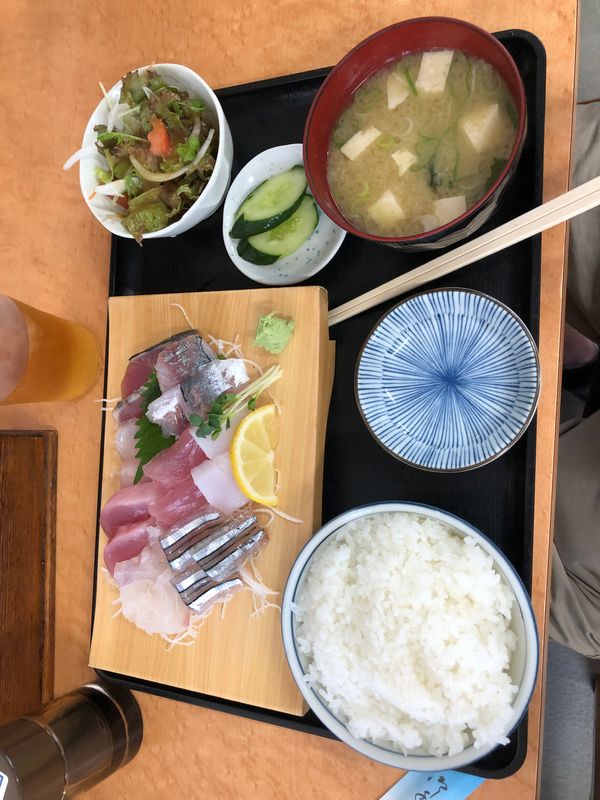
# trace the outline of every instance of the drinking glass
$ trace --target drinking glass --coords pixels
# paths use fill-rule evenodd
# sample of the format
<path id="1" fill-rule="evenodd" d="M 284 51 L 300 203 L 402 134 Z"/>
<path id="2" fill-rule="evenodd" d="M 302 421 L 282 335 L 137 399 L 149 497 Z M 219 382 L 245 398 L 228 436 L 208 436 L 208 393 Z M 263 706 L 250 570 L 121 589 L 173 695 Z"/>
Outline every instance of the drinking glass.
<path id="1" fill-rule="evenodd" d="M 85 394 L 97 380 L 100 363 L 100 354 L 98 345 L 91 331 L 80 323 L 68 321 L 0 294 L 0 405 L 33 402 L 73 400 Z"/>

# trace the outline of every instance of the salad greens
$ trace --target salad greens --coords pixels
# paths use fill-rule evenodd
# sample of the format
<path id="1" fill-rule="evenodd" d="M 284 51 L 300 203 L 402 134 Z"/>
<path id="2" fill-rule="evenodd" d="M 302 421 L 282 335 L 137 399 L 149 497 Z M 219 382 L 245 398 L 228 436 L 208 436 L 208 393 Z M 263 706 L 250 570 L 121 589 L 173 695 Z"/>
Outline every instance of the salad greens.
<path id="1" fill-rule="evenodd" d="M 106 158 L 107 169 L 97 169 L 95 173 L 100 184 L 98 194 L 108 195 L 114 180 L 124 181 L 124 190 L 112 198 L 125 228 L 140 244 L 145 233 L 162 229 L 180 217 L 199 197 L 213 172 L 218 145 L 217 137 L 200 99 L 191 97 L 187 92 L 170 85 L 154 69 L 143 72 L 133 71 L 124 76 L 118 104 L 109 109 L 107 124 L 95 126 L 97 150 Z"/>

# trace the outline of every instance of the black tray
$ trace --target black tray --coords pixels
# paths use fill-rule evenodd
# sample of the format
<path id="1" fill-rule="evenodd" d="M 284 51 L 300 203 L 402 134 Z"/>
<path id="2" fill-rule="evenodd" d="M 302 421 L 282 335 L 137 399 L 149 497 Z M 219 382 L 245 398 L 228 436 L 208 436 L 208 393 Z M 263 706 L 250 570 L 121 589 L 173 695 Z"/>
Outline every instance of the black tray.
<path id="1" fill-rule="evenodd" d="M 326 439 L 323 521 L 328 520 L 351 507 L 380 500 L 411 500 L 432 504 L 459 515 L 485 532 L 506 554 L 530 591 L 533 529 L 535 426 L 505 455 L 480 469 L 460 474 L 441 475 L 417 470 L 394 460 L 377 445 L 362 422 L 354 398 L 354 368 L 359 349 L 375 323 L 393 301 L 330 329 L 337 344 L 335 379 Z M 249 288 L 257 286 L 237 270 L 226 255 L 221 234 L 222 216 L 219 212 L 176 239 L 153 239 L 140 247 L 131 240 L 112 237 L 110 295 L 128 295 Z M 316 91 L 329 70 L 321 70 L 223 89 L 217 92 L 231 127 L 235 154 L 232 177 L 254 156 L 269 147 L 301 141 L 306 114 Z M 503 202 L 484 231 L 541 203 L 545 98 L 545 51 L 540 41 L 527 31 L 511 30 L 495 34 L 513 56 L 525 84 L 528 114 L 528 132 L 519 168 Z M 442 280 L 443 285 L 473 288 L 487 293 L 508 305 L 525 321 L 536 339 L 539 319 L 540 237 L 520 243 Z M 310 282 L 327 287 L 331 308 L 427 260 L 427 254 L 404 254 L 348 235 L 335 259 Z M 100 670 L 99 674 L 132 688 L 324 736 L 332 737 L 311 711 L 301 718 Z M 498 748 L 464 771 L 487 778 L 503 778 L 513 773 L 522 765 L 527 749 L 526 718 L 514 731 L 507 746 Z"/>

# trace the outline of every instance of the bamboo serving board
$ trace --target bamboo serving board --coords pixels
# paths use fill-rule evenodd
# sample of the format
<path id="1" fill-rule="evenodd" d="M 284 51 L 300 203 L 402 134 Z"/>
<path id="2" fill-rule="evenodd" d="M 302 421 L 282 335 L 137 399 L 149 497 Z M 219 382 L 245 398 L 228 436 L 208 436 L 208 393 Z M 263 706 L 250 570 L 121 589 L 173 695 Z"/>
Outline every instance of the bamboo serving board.
<path id="1" fill-rule="evenodd" d="M 117 398 L 129 356 L 189 327 L 175 303 L 180 304 L 202 335 L 231 340 L 239 334 L 245 356 L 265 368 L 280 362 L 285 375 L 268 390 L 281 409 L 280 436 L 276 465 L 280 475 L 280 509 L 304 521 L 296 525 L 278 517 L 266 528 L 271 540 L 256 562 L 265 584 L 281 594 L 295 556 L 320 523 L 325 429 L 333 376 L 333 344 L 328 340 L 326 291 L 318 287 L 301 287 L 110 298 L 107 370 L 107 398 Z M 106 538 L 100 529 L 98 540 L 95 611 L 90 657 L 90 666 L 175 687 L 298 715 L 307 710 L 289 671 L 281 642 L 279 609 L 269 608 L 258 618 L 250 618 L 253 609 L 250 591 L 239 592 L 225 607 L 223 617 L 218 606 L 206 621 L 192 647 L 169 647 L 158 635 L 149 636 L 120 615 L 115 617 L 117 590 L 107 579 L 102 556 Z M 253 344 L 258 316 L 274 310 L 297 323 L 290 343 L 282 354 L 275 357 Z M 115 424 L 111 413 L 106 416 L 101 492 L 103 505 L 119 487 L 119 458 L 115 445 Z"/>

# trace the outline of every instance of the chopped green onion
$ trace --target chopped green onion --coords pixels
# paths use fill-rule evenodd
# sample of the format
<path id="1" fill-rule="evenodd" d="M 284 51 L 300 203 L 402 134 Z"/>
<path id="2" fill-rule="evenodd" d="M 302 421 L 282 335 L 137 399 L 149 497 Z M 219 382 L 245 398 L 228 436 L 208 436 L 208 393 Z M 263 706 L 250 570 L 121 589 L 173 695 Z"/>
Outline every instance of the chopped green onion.
<path id="1" fill-rule="evenodd" d="M 413 95 L 417 96 L 417 89 L 409 69 L 405 67 L 404 74 L 409 88 Z"/>

